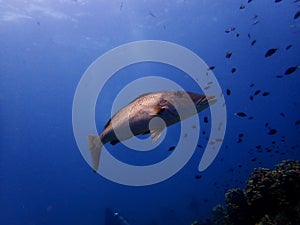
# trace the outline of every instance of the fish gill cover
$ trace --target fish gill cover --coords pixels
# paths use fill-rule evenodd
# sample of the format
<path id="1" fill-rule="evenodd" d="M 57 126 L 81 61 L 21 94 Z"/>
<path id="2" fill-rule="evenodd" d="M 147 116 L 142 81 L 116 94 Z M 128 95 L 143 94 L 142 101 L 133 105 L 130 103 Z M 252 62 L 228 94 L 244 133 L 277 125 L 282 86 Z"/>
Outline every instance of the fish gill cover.
<path id="1" fill-rule="evenodd" d="M 104 224 L 106 208 L 118 212 L 132 225 L 192 224 L 210 217 L 211 209 L 217 204 L 226 205 L 228 212 L 221 207 L 214 211 L 237 222 L 241 220 L 242 208 L 263 200 L 254 194 L 249 201 L 250 193 L 259 193 L 264 190 L 265 182 L 272 186 L 269 196 L 276 195 L 271 201 L 264 201 L 265 209 L 258 219 L 253 211 L 248 212 L 249 223 L 272 224 L 290 217 L 281 217 L 279 211 L 271 215 L 268 211 L 275 205 L 283 208 L 291 198 L 284 194 L 283 201 L 277 202 L 277 193 L 286 193 L 278 188 L 277 176 L 286 177 L 283 173 L 272 172 L 273 167 L 284 159 L 299 160 L 300 115 L 299 98 L 300 13 L 298 0 L 228 0 L 126 1 L 55 0 L 51 1 L 41 0 L 24 1 L 14 0 L 0 0 L 0 89 L 1 148 L 0 153 L 0 224 Z M 194 154 L 185 166 L 171 178 L 157 184 L 140 187 L 123 186 L 110 181 L 94 173 L 80 154 L 72 130 L 72 105 L 76 88 L 85 71 L 98 57 L 119 46 L 143 40 L 155 40 L 174 43 L 190 50 L 203 59 L 208 66 L 200 77 L 213 72 L 222 90 L 226 102 L 227 114 L 226 136 L 221 141 L 222 146 L 213 163 L 204 171 L 198 171 L 199 161 L 204 153 L 211 131 L 212 117 L 209 109 L 199 114 L 199 124 L 191 124 L 190 129 L 199 129 L 199 136 Z M 137 79 L 153 76 L 169 79 L 182 86 L 184 90 L 196 93 L 210 92 L 215 84 L 208 81 L 201 90 L 185 72 L 169 65 L 149 61 L 130 65 L 116 72 L 108 81 L 100 93 L 95 110 L 95 121 L 99 132 L 111 116 L 111 110 L 114 100 L 123 87 Z M 153 151 L 137 152 L 122 145 L 108 146 L 108 150 L 115 158 L 133 165 L 154 164 L 175 154 L 181 127 L 179 123 L 169 128 L 163 142 Z M 148 87 L 158 87 L 158 82 L 148 82 Z M 259 174 L 264 174 L 267 179 L 261 182 Z M 184 62 L 185 58 L 180 55 L 173 56 Z M 133 100 L 125 97 L 124 106 Z M 82 117 L 82 125 L 91 118 Z M 298 224 L 298 220 L 293 219 L 290 223 Z M 235 189 L 225 196 L 228 189 Z M 251 184 L 245 182 L 250 176 Z M 119 171 L 111 170 L 118 176 Z"/>

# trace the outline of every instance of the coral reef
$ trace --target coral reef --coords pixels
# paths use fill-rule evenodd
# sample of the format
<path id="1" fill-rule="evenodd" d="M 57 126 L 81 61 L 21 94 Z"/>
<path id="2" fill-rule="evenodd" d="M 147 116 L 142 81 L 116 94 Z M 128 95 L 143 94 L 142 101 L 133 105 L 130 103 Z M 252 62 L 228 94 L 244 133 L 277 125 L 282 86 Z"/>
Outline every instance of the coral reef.
<path id="1" fill-rule="evenodd" d="M 263 168 L 255 169 L 248 180 L 245 190 L 239 189 L 232 189 L 227 192 L 225 196 L 226 202 L 226 207 L 218 205 L 213 210 L 212 220 L 208 223 L 204 224 L 211 225 L 279 225 L 283 224 L 288 225 L 295 225 L 300 224 L 300 162 L 289 160 L 278 164 L 274 170 L 271 170 Z"/>

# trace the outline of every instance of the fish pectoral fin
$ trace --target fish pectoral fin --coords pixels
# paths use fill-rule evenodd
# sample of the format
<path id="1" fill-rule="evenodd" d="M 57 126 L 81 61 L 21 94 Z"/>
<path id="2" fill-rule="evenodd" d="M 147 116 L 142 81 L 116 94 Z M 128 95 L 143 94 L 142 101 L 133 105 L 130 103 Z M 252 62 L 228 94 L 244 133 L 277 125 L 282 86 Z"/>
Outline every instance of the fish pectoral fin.
<path id="1" fill-rule="evenodd" d="M 157 106 L 152 106 L 154 107 L 150 107 L 149 110 L 149 115 L 154 116 L 156 116 L 160 114 L 164 109 L 163 107 Z"/>
<path id="2" fill-rule="evenodd" d="M 150 130 L 152 141 L 155 142 L 161 135 L 164 129 L 165 128 L 158 128 Z"/>

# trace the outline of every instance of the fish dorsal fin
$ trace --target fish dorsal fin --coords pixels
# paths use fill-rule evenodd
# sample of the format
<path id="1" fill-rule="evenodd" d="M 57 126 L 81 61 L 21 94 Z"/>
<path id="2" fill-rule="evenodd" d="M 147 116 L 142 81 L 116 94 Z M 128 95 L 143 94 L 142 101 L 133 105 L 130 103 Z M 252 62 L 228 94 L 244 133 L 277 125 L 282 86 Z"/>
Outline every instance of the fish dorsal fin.
<path id="1" fill-rule="evenodd" d="M 150 130 L 152 141 L 155 142 L 161 135 L 164 129 L 164 127 L 162 128 L 158 128 Z"/>

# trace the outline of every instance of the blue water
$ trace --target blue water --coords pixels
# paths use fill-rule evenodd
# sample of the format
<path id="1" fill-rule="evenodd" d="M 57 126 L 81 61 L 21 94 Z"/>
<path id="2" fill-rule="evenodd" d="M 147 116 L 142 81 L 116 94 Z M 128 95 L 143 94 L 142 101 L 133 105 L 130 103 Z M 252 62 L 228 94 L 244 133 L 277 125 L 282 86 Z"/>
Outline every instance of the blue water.
<path id="1" fill-rule="evenodd" d="M 1 224 L 13 225 L 58 224 L 104 224 L 104 213 L 106 208 L 117 210 L 133 225 L 191 224 L 195 219 L 203 220 L 209 216 L 213 206 L 224 203 L 224 193 L 231 188 L 245 188 L 245 181 L 255 167 L 273 168 L 275 164 L 285 159 L 300 159 L 300 126 L 294 123 L 300 119 L 299 85 L 300 68 L 289 76 L 283 75 L 287 68 L 300 65 L 300 18 L 293 19 L 295 13 L 300 10 L 300 4 L 287 0 L 276 3 L 270 0 L 237 1 L 233 0 L 139 1 L 99 1 L 77 0 L 32 1 L 2 0 L 0 4 L 0 84 L 1 88 L 0 99 L 1 140 L 0 157 L 0 212 Z M 112 182 L 93 172 L 80 153 L 73 134 L 72 121 L 72 105 L 76 88 L 85 71 L 91 63 L 106 52 L 122 44 L 147 39 L 168 41 L 184 46 L 198 55 L 210 66 L 215 66 L 214 73 L 224 93 L 227 110 L 227 126 L 223 144 L 214 162 L 203 173 L 197 170 L 203 149 L 199 148 L 183 169 L 169 179 L 157 184 L 139 187 L 127 186 Z M 98 100 L 96 120 L 99 133 L 109 118 L 112 101 L 124 84 L 147 75 L 156 75 L 172 79 L 190 91 L 200 91 L 183 72 L 169 66 L 149 62 L 131 66 L 120 71 L 107 84 Z M 121 160 L 139 164 L 122 144 L 108 147 L 112 152 L 115 147 Z M 162 159 L 168 156 L 168 147 L 176 145 L 176 140 L 167 135 L 160 149 Z M 202 129 L 209 132 L 209 123 L 203 123 L 204 115 L 210 118 L 209 109 L 199 115 Z M 257 90 L 271 93 L 267 96 L 257 95 L 252 102 L 249 98 Z M 278 48 L 278 52 L 267 58 L 263 57 L 269 48 Z M 235 112 L 244 112 L 253 119 L 236 117 Z M 199 136 L 199 144 L 204 145 L 208 134 Z M 227 51 L 233 52 L 232 58 L 224 58 Z M 270 128 L 278 130 L 275 135 L 268 134 Z M 171 128 L 175 134 L 180 125 L 175 125 Z M 243 133 L 242 142 L 238 143 L 240 133 Z M 226 89 L 231 89 L 231 95 L 226 95 Z M 142 152 L 135 159 L 143 159 Z M 234 31 L 226 33 L 231 27 L 235 27 Z M 262 152 L 258 150 L 257 145 L 262 145 Z M 240 4 L 245 4 L 246 8 L 240 9 Z M 238 70 L 231 74 L 233 66 Z M 251 46 L 253 39 L 258 41 Z M 293 46 L 286 51 L 287 45 Z M 195 179 L 196 174 L 202 178 Z"/>

